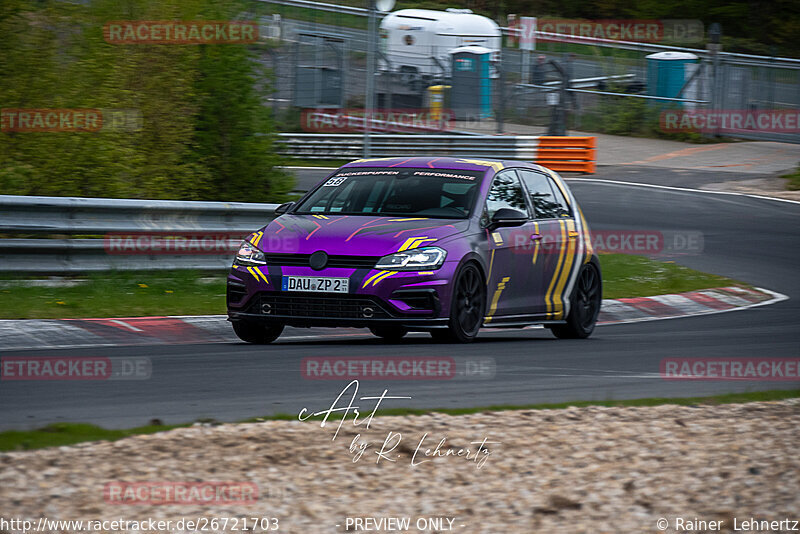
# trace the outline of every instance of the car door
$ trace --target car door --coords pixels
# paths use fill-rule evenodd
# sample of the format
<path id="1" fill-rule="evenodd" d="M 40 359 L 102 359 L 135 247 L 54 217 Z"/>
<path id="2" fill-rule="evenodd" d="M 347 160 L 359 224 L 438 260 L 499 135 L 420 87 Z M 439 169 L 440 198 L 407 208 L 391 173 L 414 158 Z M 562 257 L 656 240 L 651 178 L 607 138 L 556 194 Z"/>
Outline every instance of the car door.
<path id="1" fill-rule="evenodd" d="M 546 319 L 558 320 L 563 318 L 565 289 L 574 262 L 578 235 L 571 207 L 553 179 L 544 173 L 531 169 L 519 169 L 519 174 L 533 208 L 536 231 L 540 236 L 532 259 L 533 265 L 528 282 L 531 291 L 536 297 L 532 300 L 536 303 L 533 313 L 543 314 Z"/>
<path id="2" fill-rule="evenodd" d="M 525 313 L 530 306 L 530 297 L 526 285 L 530 263 L 530 251 L 521 245 L 519 236 L 529 234 L 534 231 L 534 221 L 530 221 L 521 226 L 489 229 L 491 218 L 498 209 L 511 208 L 530 215 L 524 192 L 515 170 L 504 170 L 496 174 L 488 192 L 481 220 L 487 234 L 489 250 L 489 267 L 487 277 L 487 323 L 491 323 L 494 317 L 506 315 L 517 315 Z"/>

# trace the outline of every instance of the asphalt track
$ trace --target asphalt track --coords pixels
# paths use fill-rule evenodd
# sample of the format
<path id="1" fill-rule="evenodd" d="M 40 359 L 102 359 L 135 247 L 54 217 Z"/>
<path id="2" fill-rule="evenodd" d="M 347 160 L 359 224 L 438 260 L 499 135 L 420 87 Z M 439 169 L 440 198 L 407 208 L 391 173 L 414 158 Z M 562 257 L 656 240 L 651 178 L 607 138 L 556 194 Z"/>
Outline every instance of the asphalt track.
<path id="1" fill-rule="evenodd" d="M 707 395 L 728 392 L 800 387 L 800 381 L 666 381 L 658 375 L 662 358 L 713 357 L 800 358 L 800 204 L 747 197 L 588 181 L 572 180 L 571 185 L 593 229 L 701 231 L 704 237 L 703 253 L 669 257 L 691 267 L 736 278 L 790 296 L 788 300 L 773 305 L 714 315 L 599 327 L 589 340 L 557 340 L 543 329 L 484 331 L 476 342 L 467 346 L 434 344 L 426 334 L 411 335 L 398 345 L 386 345 L 361 330 L 320 330 L 288 329 L 277 343 L 264 347 L 232 343 L 8 352 L 3 355 L 146 356 L 152 359 L 152 376 L 149 380 L 104 382 L 0 381 L 0 429 L 30 428 L 57 421 L 85 421 L 113 428 L 143 425 L 155 417 L 168 424 L 206 418 L 228 421 L 275 413 L 297 414 L 304 406 L 313 411 L 328 408 L 347 381 L 314 381 L 301 378 L 300 359 L 312 356 L 446 356 L 495 358 L 496 373 L 493 379 L 432 381 L 361 381 L 359 395 L 379 395 L 386 387 L 388 395 L 411 396 L 410 400 L 383 401 L 382 407 L 444 408 L 569 401 Z M 719 176 L 687 175 L 683 182 L 662 168 L 633 173 L 626 169 L 605 169 L 602 178 L 692 187 L 707 181 L 722 181 Z M 300 184 L 316 179 L 323 171 L 301 171 Z"/>

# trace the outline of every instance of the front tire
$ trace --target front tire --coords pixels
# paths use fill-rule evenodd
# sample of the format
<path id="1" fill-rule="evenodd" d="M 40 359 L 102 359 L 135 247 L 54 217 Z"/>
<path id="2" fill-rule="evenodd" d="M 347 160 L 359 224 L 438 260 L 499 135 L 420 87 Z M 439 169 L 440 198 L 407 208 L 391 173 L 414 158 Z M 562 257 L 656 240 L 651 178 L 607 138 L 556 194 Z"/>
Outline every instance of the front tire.
<path id="1" fill-rule="evenodd" d="M 453 285 L 454 289 L 450 309 L 450 316 L 447 329 L 431 330 L 431 336 L 437 341 L 443 342 L 464 343 L 472 342 L 476 338 L 483 323 L 486 299 L 486 287 L 481 272 L 475 264 L 469 262 L 459 270 Z"/>
<path id="2" fill-rule="evenodd" d="M 555 336 L 562 339 L 584 339 L 589 337 L 595 328 L 602 301 L 602 282 L 599 269 L 593 263 L 588 263 L 582 268 L 570 299 L 571 305 L 566 324 L 550 326 L 550 328 Z"/>
<path id="3" fill-rule="evenodd" d="M 256 322 L 244 321 L 234 321 L 232 324 L 234 331 L 239 338 L 243 341 L 254 344 L 268 344 L 277 339 L 281 334 L 284 328 L 284 324 L 265 324 Z"/>

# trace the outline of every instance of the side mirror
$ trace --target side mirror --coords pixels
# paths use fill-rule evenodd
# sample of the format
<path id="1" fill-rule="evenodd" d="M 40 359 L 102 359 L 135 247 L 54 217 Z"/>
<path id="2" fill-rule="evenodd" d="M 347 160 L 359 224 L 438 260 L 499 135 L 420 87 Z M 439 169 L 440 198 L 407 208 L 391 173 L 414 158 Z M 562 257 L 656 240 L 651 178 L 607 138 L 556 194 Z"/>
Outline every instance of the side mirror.
<path id="1" fill-rule="evenodd" d="M 275 215 L 280 215 L 285 213 L 291 209 L 295 204 L 295 202 L 288 202 L 278 206 L 275 210 Z"/>
<path id="2" fill-rule="evenodd" d="M 528 221 L 528 215 L 518 210 L 510 208 L 501 208 L 492 216 L 490 225 L 488 229 L 492 230 L 499 227 L 507 227 L 520 226 L 524 224 Z"/>

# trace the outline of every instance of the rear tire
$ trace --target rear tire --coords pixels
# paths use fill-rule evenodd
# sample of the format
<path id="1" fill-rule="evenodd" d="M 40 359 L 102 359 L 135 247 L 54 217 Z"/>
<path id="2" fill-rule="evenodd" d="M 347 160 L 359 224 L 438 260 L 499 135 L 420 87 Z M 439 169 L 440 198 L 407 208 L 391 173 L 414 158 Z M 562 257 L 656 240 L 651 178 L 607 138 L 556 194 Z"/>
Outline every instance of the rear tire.
<path id="1" fill-rule="evenodd" d="M 450 309 L 450 316 L 447 329 L 437 329 L 430 332 L 433 339 L 440 342 L 465 343 L 474 341 L 483 323 L 486 299 L 486 287 L 481 272 L 475 264 L 468 263 L 459 270 L 453 285 L 454 289 Z"/>
<path id="2" fill-rule="evenodd" d="M 602 301 L 602 282 L 599 269 L 593 263 L 587 263 L 581 270 L 570 299 L 570 311 L 565 324 L 561 325 L 553 325 L 549 327 L 557 338 L 564 339 L 584 339 L 589 337 L 594 330 Z"/>
<path id="3" fill-rule="evenodd" d="M 243 341 L 254 344 L 268 344 L 277 339 L 281 334 L 284 328 L 284 324 L 265 324 L 256 322 L 242 321 L 236 321 L 232 323 L 234 331 L 239 338 Z"/>
<path id="4" fill-rule="evenodd" d="M 368 328 L 372 334 L 383 339 L 388 342 L 399 342 L 409 331 L 405 327 L 389 326 L 377 326 Z"/>

